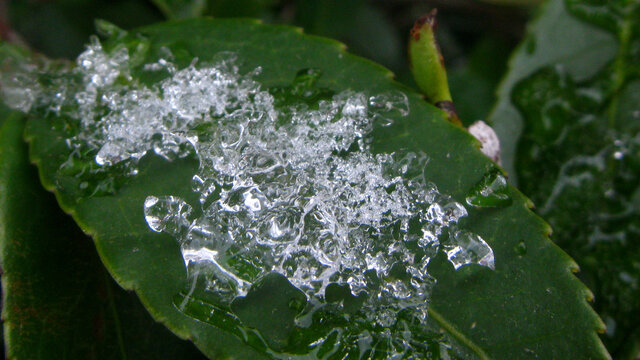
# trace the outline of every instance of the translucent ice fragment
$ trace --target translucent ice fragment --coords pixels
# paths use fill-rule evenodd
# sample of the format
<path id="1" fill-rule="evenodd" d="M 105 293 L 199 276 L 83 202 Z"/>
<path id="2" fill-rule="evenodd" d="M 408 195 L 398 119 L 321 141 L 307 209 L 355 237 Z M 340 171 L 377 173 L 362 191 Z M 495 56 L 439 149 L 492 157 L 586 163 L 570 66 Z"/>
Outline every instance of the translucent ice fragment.
<path id="1" fill-rule="evenodd" d="M 444 205 L 437 203 L 432 204 L 428 209 L 426 215 L 426 219 L 433 223 L 439 224 L 446 227 L 453 223 L 457 223 L 459 219 L 467 215 L 467 211 L 463 205 L 457 202 L 451 202 Z"/>
<path id="2" fill-rule="evenodd" d="M 227 299 L 232 299 L 237 295 L 245 295 L 251 284 L 237 276 L 219 263 L 219 252 L 205 247 L 198 248 L 182 248 L 182 255 L 188 270 L 194 267 L 198 270 L 189 273 L 196 278 L 201 272 L 206 272 L 208 283 L 207 287 L 209 291 L 216 292 L 220 295 L 226 295 Z"/>
<path id="3" fill-rule="evenodd" d="M 145 219 L 150 228 L 156 232 L 165 232 L 175 236 L 179 236 L 188 229 L 190 224 L 189 217 L 192 211 L 192 207 L 181 199 L 173 196 L 164 196 L 162 197 L 148 196 L 144 203 L 144 209 Z"/>
<path id="4" fill-rule="evenodd" d="M 246 191 L 242 194 L 244 201 L 244 205 L 249 211 L 254 212 L 258 212 L 264 209 L 264 203 L 266 200 L 265 196 L 261 193 L 259 189 L 253 188 Z"/>
<path id="5" fill-rule="evenodd" d="M 102 46 L 96 37 L 92 37 L 90 45 L 88 45 L 86 50 L 78 57 L 77 62 L 79 68 L 83 74 L 90 87 L 98 88 L 110 85 L 122 74 L 125 74 L 128 69 L 128 63 L 129 57 L 127 49 L 123 47 L 115 50 L 112 54 L 108 54 L 103 50 Z"/>
<path id="6" fill-rule="evenodd" d="M 494 254 L 492 248 L 478 235 L 464 230 L 460 230 L 452 234 L 451 245 L 447 245 L 446 248 L 448 248 L 447 254 L 448 260 L 452 263 L 456 270 L 460 268 L 461 266 L 469 264 L 476 264 L 488 267 L 493 270 L 495 269 L 494 258 Z"/>
<path id="7" fill-rule="evenodd" d="M 194 192 L 200 194 L 199 200 L 201 204 L 205 205 L 208 201 L 210 197 L 214 194 L 217 188 L 217 184 L 214 180 L 195 174 L 192 179 L 192 188 Z"/>
<path id="8" fill-rule="evenodd" d="M 109 166 L 124 160 L 128 159 L 131 155 L 123 148 L 115 143 L 110 142 L 101 147 L 95 157 L 96 163 L 101 166 Z"/>
<path id="9" fill-rule="evenodd" d="M 26 71 L 23 72 L 7 73 L 0 74 L 0 92 L 4 103 L 14 109 L 24 112 L 28 112 L 32 107 L 35 102 L 37 97 L 41 95 L 41 90 L 36 81 L 35 76 L 31 75 Z"/>

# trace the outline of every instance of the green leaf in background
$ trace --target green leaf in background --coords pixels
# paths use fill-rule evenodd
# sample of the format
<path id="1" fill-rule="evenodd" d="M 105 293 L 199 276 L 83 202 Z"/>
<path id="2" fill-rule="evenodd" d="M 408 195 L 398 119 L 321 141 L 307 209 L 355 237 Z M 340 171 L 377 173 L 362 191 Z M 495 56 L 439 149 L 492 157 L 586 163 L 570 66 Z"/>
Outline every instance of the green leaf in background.
<path id="1" fill-rule="evenodd" d="M 517 174 L 514 166 L 517 142 L 522 133 L 523 117 L 511 101 L 511 93 L 517 82 L 545 66 L 561 65 L 577 82 L 592 77 L 603 65 L 612 60 L 616 53 L 617 45 L 615 36 L 603 30 L 580 21 L 568 15 L 562 1 L 555 0 L 540 9 L 540 16 L 530 24 L 527 35 L 509 62 L 507 74 L 498 91 L 498 102 L 489 119 L 501 142 L 503 166 L 509 175 L 511 183 L 518 184 Z"/>
<path id="2" fill-rule="evenodd" d="M 477 120 L 486 120 L 496 101 L 496 90 L 501 77 L 506 67 L 506 62 L 509 52 L 509 48 L 500 38 L 488 36 L 478 41 L 464 63 L 451 67 L 447 71 L 452 98 L 461 121 L 467 127 Z"/>
<path id="3" fill-rule="evenodd" d="M 163 20 L 162 13 L 148 1 L 144 0 L 53 0 L 49 1 L 7 1 L 7 11 L 11 28 L 20 34 L 31 47 L 53 58 L 75 58 L 82 50 L 89 38 L 94 32 L 94 19 L 103 19 L 113 23 L 124 29 L 142 26 Z"/>
<path id="4" fill-rule="evenodd" d="M 62 105 L 59 117 L 50 104 L 40 108 L 26 126 L 31 158 L 37 164 L 44 186 L 54 191 L 62 208 L 73 216 L 82 229 L 93 237 L 104 264 L 119 284 L 135 291 L 153 316 L 182 338 L 190 338 L 208 357 L 265 358 L 310 353 L 315 357 L 352 356 L 390 357 L 396 350 L 427 358 L 581 358 L 604 359 L 609 356 L 595 333 L 603 326 L 586 302 L 591 293 L 570 273 L 577 268 L 572 260 L 548 239 L 549 227 L 529 210 L 530 202 L 515 189 L 500 183 L 501 171 L 478 151 L 478 143 L 463 129 L 449 123 L 441 111 L 423 101 L 420 95 L 392 81 L 387 69 L 344 52 L 340 43 L 306 35 L 288 27 L 262 25 L 246 20 L 219 20 L 201 19 L 148 26 L 104 45 L 111 57 L 102 74 L 84 85 L 92 92 L 105 78 L 114 83 L 152 86 L 175 72 L 166 59 L 182 70 L 197 61 L 190 70 L 227 59 L 230 51 L 236 55 L 239 74 L 251 73 L 262 89 L 269 89 L 277 106 L 311 111 L 326 105 L 333 94 L 370 94 L 369 106 L 388 111 L 366 137 L 374 154 L 406 155 L 408 170 L 414 160 L 421 164 L 416 173 L 456 202 L 446 211 L 469 214 L 460 220 L 458 231 L 442 238 L 443 246 L 449 245 L 448 252 L 424 253 L 415 239 L 406 242 L 419 256 L 398 262 L 383 281 L 400 286 L 411 278 L 408 269 L 432 255 L 427 272 L 437 280 L 431 292 L 426 323 L 416 319 L 409 308 L 395 314 L 397 320 L 384 326 L 385 316 L 366 309 L 368 294 L 360 291 L 355 297 L 344 283 L 328 285 L 323 298 L 305 298 L 284 276 L 272 273 L 258 278 L 262 253 L 248 258 L 234 255 L 223 260 L 240 276 L 255 282 L 246 295 L 235 298 L 228 306 L 223 292 L 206 292 L 206 286 L 216 290 L 229 273 L 215 275 L 212 282 L 202 284 L 196 275 L 190 283 L 185 266 L 186 256 L 208 256 L 180 251 L 191 248 L 176 241 L 185 229 L 185 220 L 205 210 L 191 186 L 199 165 L 193 156 L 172 156 L 161 148 L 140 158 L 133 169 L 112 151 L 106 158 L 95 148 L 69 148 L 68 141 L 84 130 L 71 117 L 75 105 Z M 222 147 L 235 137 L 222 122 L 207 121 L 190 130 L 193 142 L 218 136 Z M 82 67 L 106 64 L 100 49 L 95 43 L 86 57 L 79 60 Z M 407 108 L 392 108 L 376 94 L 391 94 L 402 105 L 406 95 Z M 382 282 L 373 269 L 365 273 L 367 292 Z M 118 77 L 109 77 L 118 60 L 127 59 L 127 66 Z M 171 212 L 145 217 L 144 207 L 155 209 L 164 205 Z M 99 126 L 107 114 L 89 115 L 81 121 Z M 52 73 L 39 80 L 40 85 L 55 84 L 60 75 Z M 228 224 L 215 223 L 223 229 L 233 229 L 233 221 L 243 221 L 241 212 L 236 219 L 227 217 Z M 203 205 L 222 194 L 216 187 L 201 200 Z M 244 194 L 244 206 L 258 206 L 252 196 Z M 388 233 L 376 235 L 381 240 L 403 229 L 387 229 Z M 83 102 L 82 93 L 71 93 L 73 101 Z M 341 157 L 357 151 L 360 145 L 352 145 Z M 355 341 L 354 335 L 367 335 L 371 341 Z M 101 98 L 106 104 L 115 99 L 108 92 Z M 356 105 L 339 110 L 350 114 L 358 109 Z M 207 183 L 198 183 L 199 191 L 208 191 Z M 480 240 L 491 246 L 491 259 Z M 203 233 L 207 241 L 217 241 L 217 237 Z M 294 264 L 291 269 L 306 269 L 306 264 Z M 184 148 L 175 146 L 171 151 L 180 155 Z M 169 87 L 162 96 L 175 96 Z M 119 139 L 131 135 L 125 128 Z M 416 234 L 412 224 L 406 234 Z M 415 154 L 426 154 L 427 162 Z M 297 119 L 279 118 L 284 123 Z"/>
<path id="5" fill-rule="evenodd" d="M 208 8 L 207 13 L 215 18 L 228 17 L 251 17 L 267 20 L 276 15 L 267 11 L 271 8 L 277 5 L 282 5 L 283 1 L 273 0 L 210 0 L 208 3 Z"/>
<path id="6" fill-rule="evenodd" d="M 203 355 L 189 343 L 178 339 L 160 324 L 153 321 L 134 294 L 124 291 L 112 280 L 102 265 L 92 242 L 58 206 L 53 195 L 43 189 L 38 180 L 37 170 L 28 161 L 27 147 L 22 138 L 25 121 L 24 116 L 15 112 L 10 114 L 3 105 L 0 121 L 0 251 L 2 270 L 3 303 L 2 315 L 7 359 L 50 359 L 55 358 L 78 359 L 158 359 L 200 359 Z"/>
<path id="7" fill-rule="evenodd" d="M 296 9 L 296 16 L 294 23 L 309 33 L 336 39 L 348 45 L 351 52 L 370 59 L 385 66 L 395 72 L 406 69 L 402 37 L 398 34 L 391 21 L 382 10 L 363 0 L 326 1 L 318 0 L 301 0 L 295 1 Z"/>
<path id="8" fill-rule="evenodd" d="M 553 240 L 575 258 L 582 270 L 580 277 L 595 293 L 595 308 L 608 326 L 602 338 L 615 359 L 636 359 L 640 349 L 640 287 L 640 97 L 639 65 L 640 61 L 640 4 L 636 1 L 588 1 L 568 0 L 549 2 L 541 11 L 540 16 L 528 33 L 524 43 L 511 60 L 509 73 L 500 91 L 500 102 L 492 116 L 494 126 L 501 138 L 506 165 L 517 178 L 519 186 L 537 204 L 537 212 L 549 222 L 554 230 Z"/>

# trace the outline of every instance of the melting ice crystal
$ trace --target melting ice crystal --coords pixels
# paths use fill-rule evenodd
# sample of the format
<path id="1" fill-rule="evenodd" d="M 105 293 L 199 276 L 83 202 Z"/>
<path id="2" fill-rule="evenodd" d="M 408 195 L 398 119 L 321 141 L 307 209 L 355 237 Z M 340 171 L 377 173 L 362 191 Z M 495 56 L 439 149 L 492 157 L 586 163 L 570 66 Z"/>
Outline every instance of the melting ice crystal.
<path id="1" fill-rule="evenodd" d="M 78 59 L 76 68 L 68 71 L 76 77 L 74 96 L 59 96 L 65 92 L 33 88 L 49 99 L 49 111 L 72 102 L 78 109 L 72 114 L 79 121 L 81 130 L 69 140 L 70 147 L 94 149 L 96 163 L 103 168 L 125 163 L 130 175 L 136 173 L 137 161 L 150 151 L 169 160 L 196 154 L 200 165 L 193 179 L 193 189 L 198 195 L 201 204 L 189 204 L 179 197 L 150 194 L 144 203 L 144 214 L 151 230 L 172 235 L 179 243 L 190 277 L 204 277 L 207 290 L 218 295 L 222 304 L 229 304 L 235 297 L 246 294 L 252 283 L 271 272 L 279 272 L 311 299 L 322 299 L 330 283 L 344 284 L 353 295 L 369 294 L 363 307 L 364 317 L 387 329 L 396 322 L 399 311 L 411 311 L 418 321 L 426 321 L 426 308 L 433 280 L 427 269 L 430 259 L 442 250 L 456 269 L 468 263 L 494 267 L 493 251 L 481 237 L 459 227 L 459 220 L 467 215 L 465 207 L 439 191 L 422 173 L 429 160 L 428 154 L 403 151 L 391 154 L 372 154 L 369 135 L 376 126 L 390 126 L 392 116 L 406 116 L 410 111 L 407 97 L 401 91 L 369 95 L 348 90 L 320 100 L 316 107 L 300 103 L 277 108 L 275 96 L 253 79 L 260 70 L 240 75 L 234 54 L 224 54 L 211 66 L 193 64 L 178 71 L 169 58 L 144 66 L 145 72 L 164 71 L 169 75 L 151 88 L 135 82 L 129 73 L 129 53 L 122 47 L 107 54 L 95 40 Z"/>

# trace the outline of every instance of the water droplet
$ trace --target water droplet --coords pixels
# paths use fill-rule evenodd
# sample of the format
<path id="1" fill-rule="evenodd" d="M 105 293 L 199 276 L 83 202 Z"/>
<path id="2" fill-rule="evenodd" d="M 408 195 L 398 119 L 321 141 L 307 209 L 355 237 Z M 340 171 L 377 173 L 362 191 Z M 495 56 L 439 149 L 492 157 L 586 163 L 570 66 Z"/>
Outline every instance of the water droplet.
<path id="1" fill-rule="evenodd" d="M 527 251 L 527 248 L 525 243 L 524 240 L 521 240 L 514 248 L 514 250 L 518 256 L 522 257 L 522 256 L 526 255 Z"/>
<path id="2" fill-rule="evenodd" d="M 322 75 L 322 71 L 319 69 L 309 68 L 311 69 L 305 69 L 298 71 L 293 81 L 293 92 L 298 95 L 307 96 L 311 95 L 309 93 L 313 88 Z"/>
<path id="3" fill-rule="evenodd" d="M 505 177 L 498 171 L 494 171 L 485 175 L 482 180 L 473 187 L 466 198 L 466 202 L 470 205 L 478 207 L 504 207 L 511 204 L 512 200 L 509 194 L 508 186 Z"/>
<path id="4" fill-rule="evenodd" d="M 96 19 L 95 22 L 96 30 L 98 34 L 107 38 L 112 39 L 119 39 L 125 37 L 127 34 L 127 32 L 116 25 L 112 23 L 105 20 L 100 19 Z"/>
<path id="5" fill-rule="evenodd" d="M 402 116 L 407 116 L 409 112 L 409 102 L 407 97 L 404 93 L 397 91 L 391 91 L 369 97 L 369 105 L 375 110 L 379 113 L 384 112 L 398 111 Z"/>

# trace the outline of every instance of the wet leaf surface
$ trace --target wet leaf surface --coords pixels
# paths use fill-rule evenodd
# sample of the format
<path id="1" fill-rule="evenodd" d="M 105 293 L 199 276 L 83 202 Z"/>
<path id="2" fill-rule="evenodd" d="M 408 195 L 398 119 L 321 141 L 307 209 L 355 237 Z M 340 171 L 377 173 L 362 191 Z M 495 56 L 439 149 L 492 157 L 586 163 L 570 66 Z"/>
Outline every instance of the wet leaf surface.
<path id="1" fill-rule="evenodd" d="M 422 341 L 411 345 L 425 358 L 452 356 L 462 358 L 607 358 L 595 332 L 602 324 L 585 302 L 590 293 L 571 273 L 575 263 L 547 239 L 548 226 L 528 210 L 529 201 L 513 188 L 495 182 L 499 169 L 479 152 L 475 140 L 464 130 L 447 122 L 442 112 L 423 101 L 419 95 L 392 81 L 388 71 L 370 62 L 345 53 L 339 43 L 305 35 L 289 27 L 267 26 L 244 20 L 194 20 L 147 27 L 105 44 L 111 50 L 121 43 L 131 49 L 141 49 L 131 74 L 137 81 L 151 85 L 163 77 L 143 71 L 143 65 L 155 62 L 170 50 L 179 69 L 188 66 L 196 57 L 202 62 L 212 61 L 220 51 L 232 51 L 238 55 L 241 74 L 262 67 L 255 79 L 269 89 L 295 89 L 294 79 L 305 69 L 316 69 L 323 75 L 312 82 L 312 92 L 297 95 L 312 105 L 316 96 L 348 90 L 377 94 L 397 90 L 407 95 L 410 111 L 406 116 L 392 115 L 392 124 L 372 131 L 371 146 L 373 153 L 420 152 L 430 157 L 423 176 L 460 204 L 473 197 L 462 227 L 484 239 L 495 255 L 495 271 L 486 266 L 467 265 L 455 270 L 450 261 L 458 256 L 454 248 L 429 262 L 429 273 L 438 280 L 430 300 L 428 325 L 421 326 L 407 318 L 412 337 Z M 191 180 L 199 164 L 191 157 L 168 161 L 152 154 L 141 158 L 136 176 L 124 176 L 117 167 L 105 173 L 110 185 L 92 193 L 106 179 L 87 177 L 60 168 L 70 157 L 71 150 L 64 141 L 69 131 L 64 118 L 42 113 L 28 123 L 27 136 L 33 161 L 38 165 L 44 186 L 54 191 L 62 208 L 71 213 L 79 226 L 92 236 L 107 268 L 122 287 L 134 290 L 153 316 L 182 338 L 190 338 L 209 357 L 265 358 L 285 355 L 281 352 L 312 352 L 318 357 L 364 353 L 376 357 L 386 357 L 396 344 L 341 344 L 335 331 L 364 331 L 375 324 L 345 321 L 345 315 L 359 312 L 360 300 L 333 286 L 325 299 L 337 301 L 312 314 L 313 325 L 291 335 L 291 317 L 305 305 L 291 286 L 280 278 L 264 277 L 262 285 L 252 287 L 244 299 L 237 299 L 229 310 L 204 297 L 200 298 L 189 292 L 185 263 L 177 243 L 170 235 L 153 232 L 145 221 L 143 206 L 148 196 L 176 196 L 193 205 L 199 201 L 191 189 Z M 215 124 L 198 128 L 202 135 L 215 133 Z M 263 294 L 273 294 L 269 301 L 253 304 Z M 271 306 L 277 315 L 264 312 L 263 306 Z M 90 153 L 87 170 L 96 166 Z M 402 279 L 402 268 L 392 275 Z M 492 190 L 478 191 L 485 184 Z M 466 241 L 479 243 L 478 239 L 470 237 Z"/>

